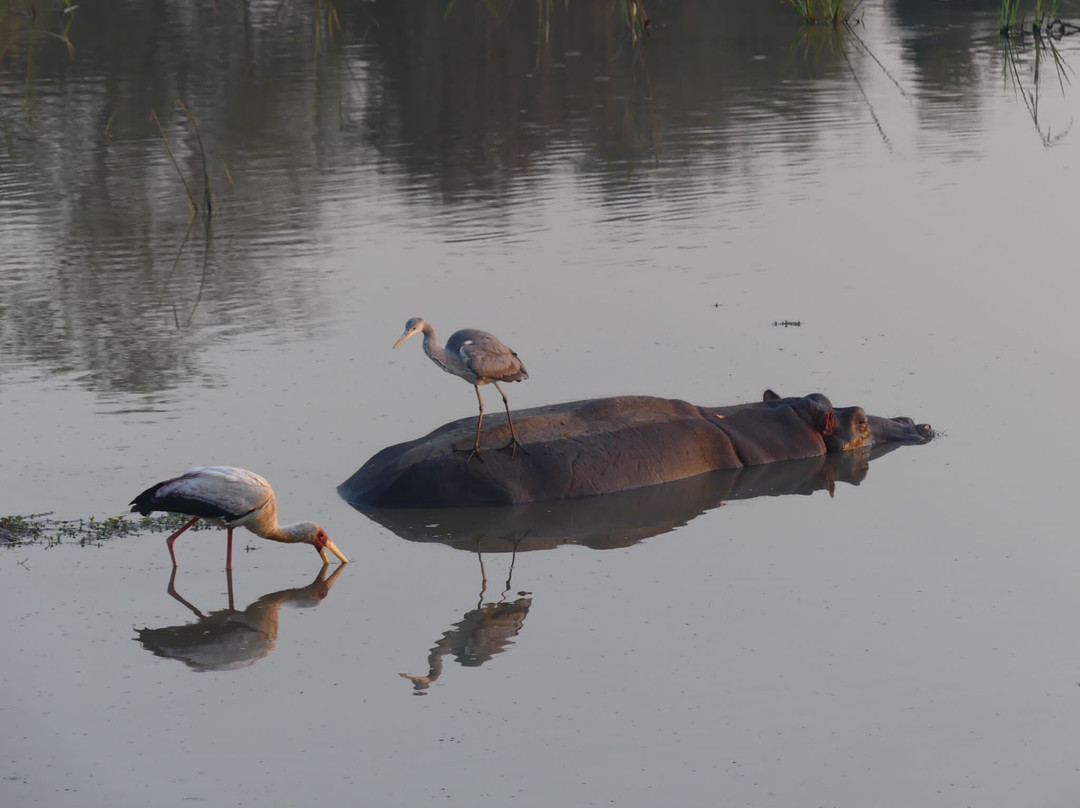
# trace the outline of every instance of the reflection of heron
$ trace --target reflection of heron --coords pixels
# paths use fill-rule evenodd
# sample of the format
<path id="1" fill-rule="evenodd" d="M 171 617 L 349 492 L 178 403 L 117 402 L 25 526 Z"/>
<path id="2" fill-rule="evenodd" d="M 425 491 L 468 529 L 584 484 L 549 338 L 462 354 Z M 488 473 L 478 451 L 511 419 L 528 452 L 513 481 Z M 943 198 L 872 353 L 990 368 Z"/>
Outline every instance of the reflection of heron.
<path id="1" fill-rule="evenodd" d="M 312 583 L 306 586 L 266 594 L 241 611 L 234 609 L 232 573 L 227 572 L 228 594 L 228 608 L 204 614 L 175 591 L 177 568 L 173 568 L 167 592 L 193 612 L 198 619 L 195 623 L 151 629 L 139 629 L 137 638 L 145 648 L 160 657 L 180 660 L 196 671 L 233 670 L 249 666 L 273 651 L 278 633 L 280 607 L 285 604 L 301 608 L 316 606 L 323 600 L 344 568 L 342 564 L 326 579 L 327 566 L 323 566 Z"/>
<path id="2" fill-rule="evenodd" d="M 482 574 L 482 587 L 476 608 L 468 612 L 436 641 L 428 654 L 429 672 L 425 675 L 398 674 L 411 681 L 417 694 L 421 694 L 442 674 L 442 657 L 449 653 L 464 667 L 477 667 L 507 649 L 521 630 L 533 600 L 525 592 L 518 592 L 519 598 L 511 602 L 505 600 L 510 587 L 516 553 L 512 558 L 505 587 L 497 603 L 483 603 L 487 580 L 481 555 L 477 548 Z"/>
<path id="3" fill-rule="evenodd" d="M 326 564 L 329 560 L 326 551 L 328 547 L 344 564 L 349 562 L 319 524 L 304 522 L 282 526 L 277 521 L 275 496 L 268 481 L 256 473 L 244 469 L 229 467 L 196 467 L 187 470 L 182 476 L 158 483 L 140 494 L 132 502 L 132 512 L 138 512 L 145 516 L 154 511 L 163 511 L 192 516 L 191 520 L 166 539 L 174 567 L 177 563 L 173 545 L 178 536 L 202 518 L 228 528 L 227 569 L 231 570 L 233 529 L 242 526 L 266 539 L 288 543 L 307 543 L 313 545 Z"/>
<path id="4" fill-rule="evenodd" d="M 479 402 L 479 416 L 474 446 L 466 462 L 480 454 L 479 438 L 484 415 L 484 405 L 479 389 L 480 385 L 491 383 L 498 389 L 504 403 L 510 427 L 511 439 L 503 448 L 524 449 L 517 438 L 509 409 L 507 397 L 498 382 L 514 382 L 528 379 L 528 374 L 516 353 L 490 333 L 474 329 L 464 329 L 454 332 L 447 341 L 445 350 L 437 344 L 436 332 L 429 322 L 415 316 L 407 321 L 404 332 L 392 347 L 397 347 L 414 334 L 424 332 L 423 351 L 444 371 L 459 376 L 473 385 Z"/>

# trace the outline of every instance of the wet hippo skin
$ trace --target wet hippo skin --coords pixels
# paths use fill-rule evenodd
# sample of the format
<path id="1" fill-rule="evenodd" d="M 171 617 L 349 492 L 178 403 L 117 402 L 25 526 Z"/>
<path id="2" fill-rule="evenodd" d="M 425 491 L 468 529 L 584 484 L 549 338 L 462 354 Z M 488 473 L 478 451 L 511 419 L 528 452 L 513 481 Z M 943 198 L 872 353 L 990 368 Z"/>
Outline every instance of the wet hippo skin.
<path id="1" fill-rule="evenodd" d="M 488 416 L 481 439 L 482 455 L 465 463 L 474 440 L 475 417 L 453 421 L 420 438 L 381 450 L 338 488 L 343 498 L 354 506 L 381 508 L 432 508 L 527 503 L 613 493 L 682 479 L 712 471 L 805 458 L 887 444 L 921 444 L 934 437 L 930 426 L 907 419 L 869 416 L 859 407 L 834 408 L 821 393 L 785 399 L 767 390 L 762 401 L 725 407 L 699 407 L 680 400 L 637 396 L 592 399 L 516 411 L 517 434 L 527 453 L 499 450 L 510 439 L 505 417 Z"/>

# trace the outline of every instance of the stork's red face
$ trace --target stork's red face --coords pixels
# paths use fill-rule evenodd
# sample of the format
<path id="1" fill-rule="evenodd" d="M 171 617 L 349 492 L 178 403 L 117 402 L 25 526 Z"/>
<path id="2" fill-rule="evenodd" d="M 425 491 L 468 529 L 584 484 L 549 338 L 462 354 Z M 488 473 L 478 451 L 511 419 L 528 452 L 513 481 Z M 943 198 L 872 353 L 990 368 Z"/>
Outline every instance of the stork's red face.
<path id="1" fill-rule="evenodd" d="M 325 564 L 329 563 L 329 559 L 326 552 L 327 549 L 334 553 L 343 563 L 348 563 L 348 559 L 344 555 L 330 538 L 323 528 L 319 526 L 312 543 Z"/>

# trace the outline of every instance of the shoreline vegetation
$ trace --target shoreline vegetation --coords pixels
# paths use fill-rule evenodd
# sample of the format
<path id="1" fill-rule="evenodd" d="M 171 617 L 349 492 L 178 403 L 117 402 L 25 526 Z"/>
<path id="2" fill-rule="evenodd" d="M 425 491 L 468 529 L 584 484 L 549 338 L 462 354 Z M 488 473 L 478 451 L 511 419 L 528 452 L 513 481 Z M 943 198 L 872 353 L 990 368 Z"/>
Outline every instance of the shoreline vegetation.
<path id="1" fill-rule="evenodd" d="M 1062 21 L 1060 15 L 1060 0 L 1001 0 L 999 15 L 999 33 L 1005 38 L 1031 36 L 1038 38 L 1048 38 L 1059 39 L 1064 36 L 1080 32 L 1080 26 Z"/>
<path id="2" fill-rule="evenodd" d="M 862 4 L 862 0 L 787 0 L 807 25 L 830 25 L 834 27 L 847 26 L 861 22 L 861 14 L 856 18 L 856 14 Z"/>
<path id="3" fill-rule="evenodd" d="M 1057 39 L 1080 32 L 1080 26 L 1064 21 L 1060 16 L 1061 0 L 1000 0 L 999 15 L 999 33 L 1005 38 L 1032 36 L 1036 38 L 1050 38 Z M 863 15 L 859 13 L 863 0 L 787 0 L 806 25 L 830 25 L 834 27 L 845 27 L 861 23 Z"/>

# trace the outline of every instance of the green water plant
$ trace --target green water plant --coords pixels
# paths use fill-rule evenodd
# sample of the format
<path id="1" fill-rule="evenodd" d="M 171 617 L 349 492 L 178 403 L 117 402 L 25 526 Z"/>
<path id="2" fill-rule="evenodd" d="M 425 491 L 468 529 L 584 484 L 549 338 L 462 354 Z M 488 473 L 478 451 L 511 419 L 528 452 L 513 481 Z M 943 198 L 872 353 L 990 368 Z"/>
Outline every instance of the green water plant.
<path id="1" fill-rule="evenodd" d="M 57 519 L 49 512 L 29 515 L 13 515 L 0 517 L 0 547 L 12 547 L 33 544 L 56 545 L 66 540 L 77 543 L 82 546 L 99 544 L 105 540 L 148 532 L 171 532 L 182 526 L 189 518 L 178 514 L 166 514 L 142 517 L 135 519 L 124 515 L 102 518 Z M 192 529 L 206 529 L 212 526 L 199 521 Z"/>
<path id="2" fill-rule="evenodd" d="M 1039 31 L 1045 18 L 1056 16 L 1058 4 L 1058 0 L 1014 0 L 1001 0 L 1001 5 L 999 11 L 999 20 L 1001 33 L 1005 35 L 1019 26 L 1027 28 L 1023 21 L 1025 9 L 1030 5 L 1032 17 L 1032 31 Z"/>
<path id="3" fill-rule="evenodd" d="M 857 21 L 855 15 L 863 0 L 787 0 L 795 8 L 806 25 L 827 24 L 834 26 L 847 25 Z"/>
<path id="4" fill-rule="evenodd" d="M 1003 37 L 1022 37 L 1027 35 L 1059 39 L 1064 36 L 1080 32 L 1080 26 L 1063 21 L 1060 16 L 1061 0 L 1001 0 L 999 11 L 999 31 Z"/>
<path id="5" fill-rule="evenodd" d="M 34 0 L 0 0 L 0 63 L 9 58 L 14 62 L 25 61 L 24 106 L 29 112 L 36 95 L 35 62 L 35 49 L 40 41 L 57 40 L 66 48 L 69 58 L 75 54 L 75 48 L 70 37 L 77 7 L 71 0 L 63 0 L 61 9 L 40 12 Z"/>
<path id="6" fill-rule="evenodd" d="M 651 21 L 641 0 L 623 0 L 622 6 L 626 27 L 630 33 L 631 39 L 635 42 L 648 34 Z"/>
<path id="7" fill-rule="evenodd" d="M 1040 103 L 1047 78 L 1055 78 L 1060 91 L 1064 95 L 1072 70 L 1057 45 L 1058 35 L 1041 33 L 1028 36 L 1029 31 L 1024 31 L 1020 36 L 1005 34 L 1000 39 L 1003 69 L 1006 84 L 1011 84 L 1018 96 L 1022 99 L 1034 126 L 1044 146 L 1049 148 L 1058 144 L 1068 135 L 1072 127 L 1071 119 L 1066 126 L 1053 127 L 1040 113 Z"/>
<path id="8" fill-rule="evenodd" d="M 851 56 L 858 55 L 864 64 L 873 63 L 903 98 L 910 99 L 909 95 L 900 82 L 859 35 L 855 26 L 847 23 L 836 25 L 806 25 L 801 28 L 793 49 L 793 53 L 801 53 L 809 66 L 825 58 L 832 60 L 838 57 L 844 63 L 854 86 L 863 100 L 869 115 L 887 147 L 890 143 L 890 139 L 861 78 Z"/>

